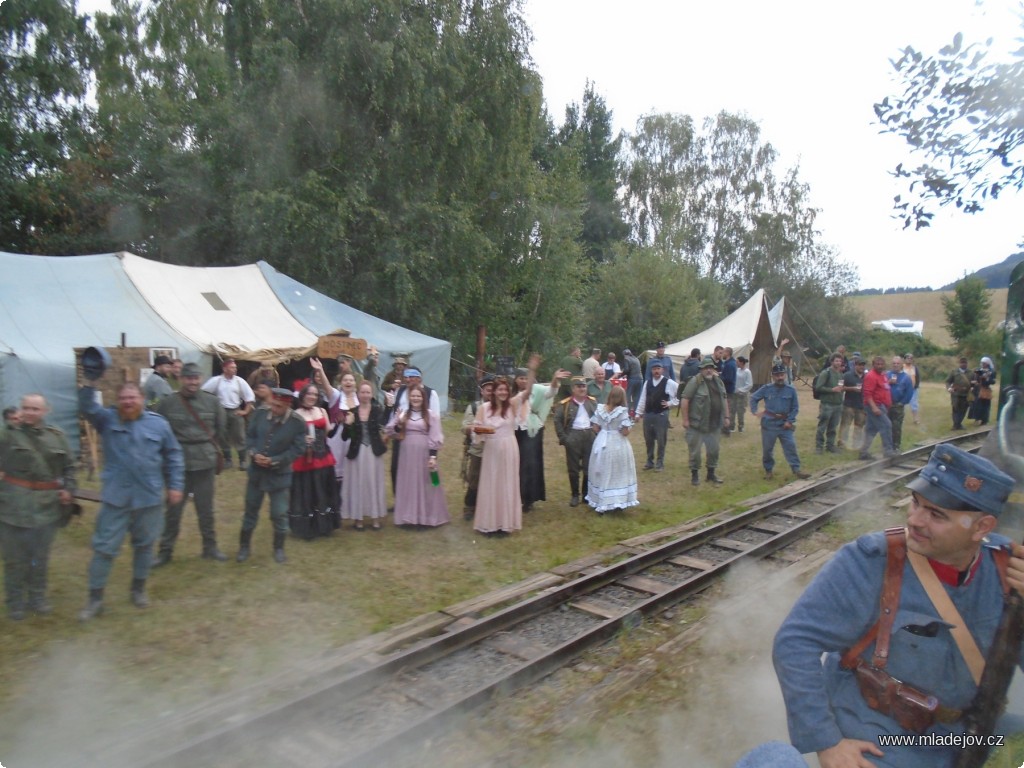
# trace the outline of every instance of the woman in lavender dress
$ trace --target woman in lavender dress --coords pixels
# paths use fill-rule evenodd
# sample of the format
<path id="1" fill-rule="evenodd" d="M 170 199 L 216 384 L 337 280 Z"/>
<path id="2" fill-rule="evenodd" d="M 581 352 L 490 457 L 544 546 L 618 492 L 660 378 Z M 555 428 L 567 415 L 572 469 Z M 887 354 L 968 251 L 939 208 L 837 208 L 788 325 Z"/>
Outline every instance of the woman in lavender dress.
<path id="1" fill-rule="evenodd" d="M 442 485 L 432 485 L 431 474 L 437 472 L 437 453 L 443 441 L 439 419 L 428 410 L 421 387 L 413 386 L 407 391 L 409 410 L 397 410 L 388 425 L 387 432 L 402 443 L 398 459 L 398 471 L 395 490 L 394 521 L 395 525 L 435 527 L 448 523 L 450 519 Z"/>

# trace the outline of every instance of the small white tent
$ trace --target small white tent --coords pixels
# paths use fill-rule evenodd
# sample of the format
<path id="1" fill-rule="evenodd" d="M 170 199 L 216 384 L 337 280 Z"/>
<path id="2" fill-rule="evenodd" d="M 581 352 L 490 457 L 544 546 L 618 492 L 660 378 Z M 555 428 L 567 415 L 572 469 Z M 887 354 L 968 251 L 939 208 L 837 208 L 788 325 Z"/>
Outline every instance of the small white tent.
<path id="1" fill-rule="evenodd" d="M 715 346 L 732 347 L 734 356 L 748 357 L 755 384 L 769 381 L 772 358 L 776 345 L 776 338 L 769 318 L 767 298 L 763 289 L 759 289 L 740 307 L 721 321 L 700 333 L 667 346 L 666 354 L 671 356 L 677 372 L 694 347 L 700 349 L 702 356 L 710 355 Z"/>

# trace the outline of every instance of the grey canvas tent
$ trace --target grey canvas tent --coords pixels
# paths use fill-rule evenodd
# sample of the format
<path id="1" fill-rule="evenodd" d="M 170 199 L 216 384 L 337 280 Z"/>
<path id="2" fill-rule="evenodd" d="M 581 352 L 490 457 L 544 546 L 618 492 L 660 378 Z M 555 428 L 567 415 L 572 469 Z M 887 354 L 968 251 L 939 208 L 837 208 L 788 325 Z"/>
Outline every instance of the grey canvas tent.
<path id="1" fill-rule="evenodd" d="M 76 348 L 129 346 L 174 350 L 185 362 L 197 362 L 209 374 L 214 356 L 232 355 L 243 359 L 284 361 L 313 353 L 319 336 L 342 329 L 385 351 L 383 363 L 390 366 L 390 353 L 407 353 L 423 370 L 425 383 L 437 389 L 446 409 L 450 345 L 372 317 L 322 295 L 281 274 L 265 263 L 232 267 L 183 267 L 154 262 L 126 253 L 65 257 L 23 255 L 0 252 L 0 269 L 5 278 L 0 286 L 0 406 L 15 405 L 24 393 L 41 392 L 52 405 L 52 419 L 77 445 Z"/>

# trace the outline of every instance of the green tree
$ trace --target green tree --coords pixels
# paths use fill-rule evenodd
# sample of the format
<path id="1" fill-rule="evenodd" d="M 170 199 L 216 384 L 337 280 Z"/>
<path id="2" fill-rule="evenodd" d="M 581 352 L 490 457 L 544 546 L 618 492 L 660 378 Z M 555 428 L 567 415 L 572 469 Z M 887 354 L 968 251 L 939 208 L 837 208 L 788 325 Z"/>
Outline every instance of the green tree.
<path id="1" fill-rule="evenodd" d="M 707 325 L 709 310 L 714 321 L 725 315 L 715 310 L 725 306 L 721 292 L 713 283 L 700 279 L 692 266 L 678 264 L 670 254 L 651 246 L 620 246 L 615 260 L 598 265 L 596 282 L 588 293 L 586 323 L 586 339 L 607 349 L 620 350 L 628 346 L 638 354 L 652 347 L 654 340 L 660 338 L 679 339 L 696 332 Z"/>
<path id="2" fill-rule="evenodd" d="M 988 330 L 990 299 L 983 280 L 975 277 L 966 277 L 956 284 L 953 296 L 942 296 L 942 302 L 947 321 L 945 327 L 956 342 L 960 344 L 973 334 Z"/>
<path id="3" fill-rule="evenodd" d="M 583 214 L 581 240 L 586 254 L 595 264 L 609 261 L 617 244 L 625 242 L 630 230 L 623 217 L 622 204 L 618 196 L 619 178 L 619 156 L 624 138 L 622 134 L 612 134 L 612 111 L 608 109 L 605 101 L 596 91 L 593 83 L 587 81 L 581 105 L 574 103 L 567 107 L 564 124 L 558 133 L 558 143 L 571 145 L 581 155 L 581 169 L 586 188 L 587 205 Z"/>
<path id="4" fill-rule="evenodd" d="M 1005 62 L 992 60 L 992 43 L 964 45 L 963 34 L 957 33 L 952 42 L 933 55 L 925 55 L 908 45 L 893 64 L 903 84 L 903 92 L 875 104 L 876 115 L 886 130 L 905 138 L 913 153 L 924 159 L 915 169 L 897 165 L 895 175 L 908 181 L 909 201 L 897 195 L 894 206 L 905 227 L 929 227 L 933 205 L 951 205 L 970 214 L 981 210 L 988 200 L 997 198 L 1006 188 L 1019 191 L 1024 185 L 1024 129 L 1021 124 L 1020 106 L 1024 101 L 1024 48 L 1016 48 Z M 1020 25 L 1024 29 L 1024 13 L 1020 13 Z"/>
<path id="5" fill-rule="evenodd" d="M 73 244 L 64 237 L 55 243 L 49 233 L 79 233 L 89 225 L 81 220 L 85 210 L 77 206 L 74 179 L 85 170 L 74 166 L 75 159 L 84 151 L 90 127 L 91 112 L 84 100 L 88 86 L 89 60 L 93 42 L 84 19 L 76 15 L 71 0 L 10 0 L 0 5 L 0 248 L 13 251 L 40 252 L 70 252 Z"/>

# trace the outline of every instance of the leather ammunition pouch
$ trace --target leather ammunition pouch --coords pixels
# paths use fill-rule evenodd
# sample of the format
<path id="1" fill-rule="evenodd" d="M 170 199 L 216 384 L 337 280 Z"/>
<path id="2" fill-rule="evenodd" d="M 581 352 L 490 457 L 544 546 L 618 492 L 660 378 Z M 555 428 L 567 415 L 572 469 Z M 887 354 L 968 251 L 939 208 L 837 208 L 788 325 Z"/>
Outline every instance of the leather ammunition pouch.
<path id="1" fill-rule="evenodd" d="M 895 678 L 883 670 L 860 661 L 854 671 L 862 697 L 870 708 L 893 718 L 903 729 L 921 734 L 931 728 L 939 719 L 940 705 L 938 699 Z"/>

